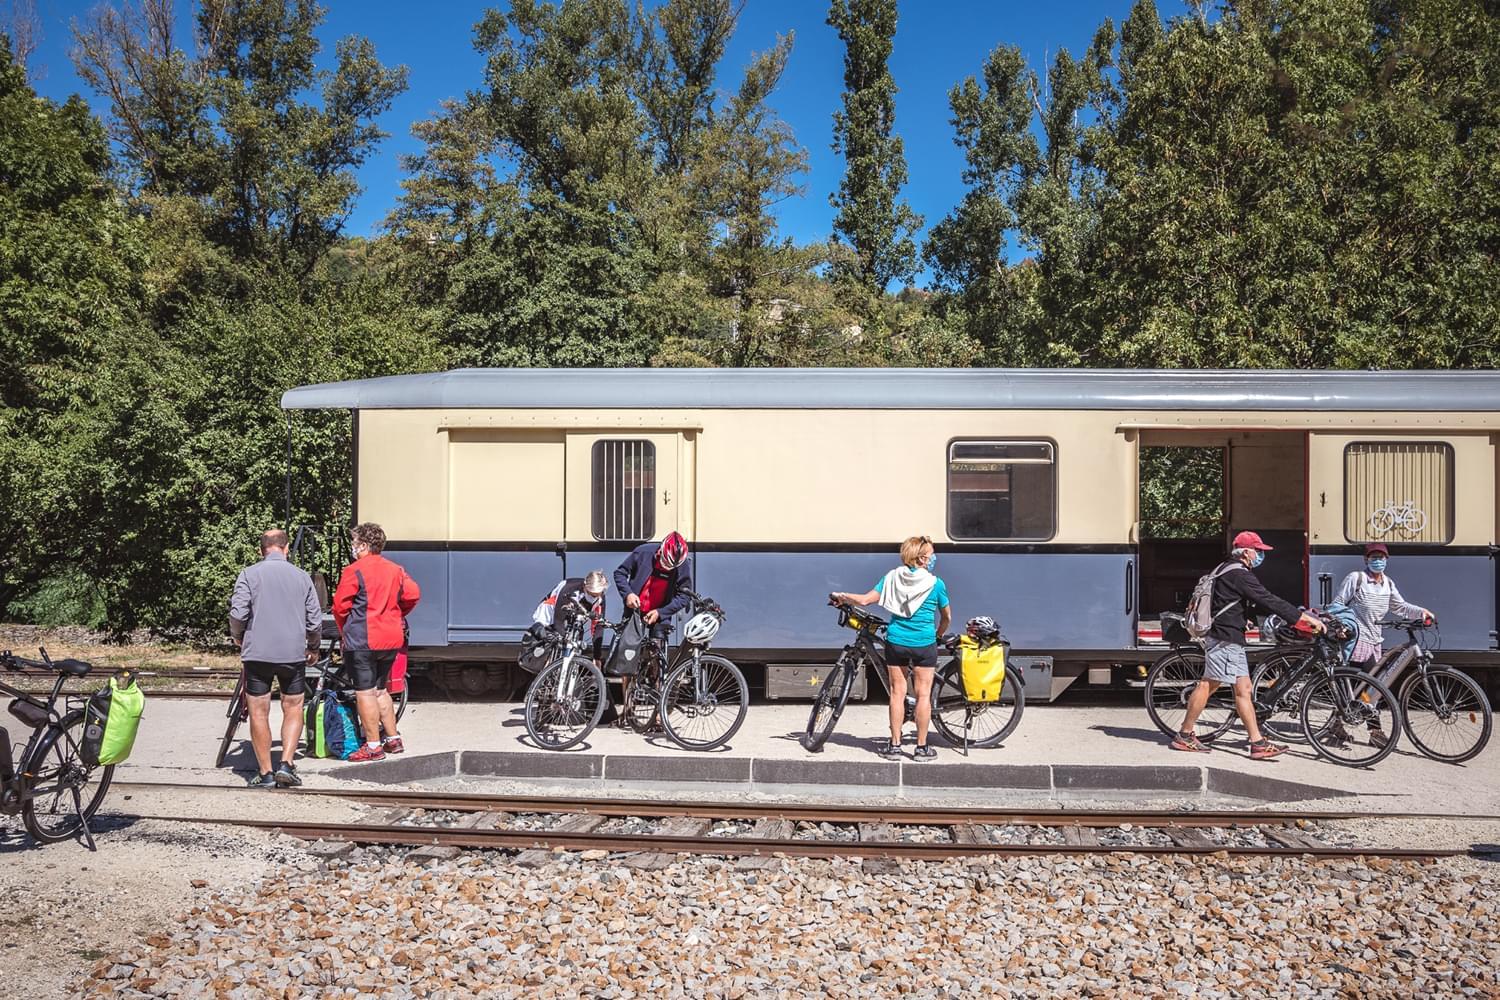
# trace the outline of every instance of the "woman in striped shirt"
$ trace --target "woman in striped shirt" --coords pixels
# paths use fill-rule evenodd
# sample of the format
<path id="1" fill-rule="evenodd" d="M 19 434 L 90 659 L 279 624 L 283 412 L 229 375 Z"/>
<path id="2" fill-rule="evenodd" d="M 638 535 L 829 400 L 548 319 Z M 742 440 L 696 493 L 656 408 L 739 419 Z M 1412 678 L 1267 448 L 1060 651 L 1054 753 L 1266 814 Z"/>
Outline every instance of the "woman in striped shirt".
<path id="1" fill-rule="evenodd" d="M 1383 632 L 1380 622 L 1391 612 L 1406 618 L 1420 618 L 1430 623 L 1432 614 L 1426 609 L 1406 601 L 1386 571 L 1390 554 L 1384 542 L 1372 542 L 1365 547 L 1365 568 L 1351 573 L 1343 580 L 1334 601 L 1350 608 L 1358 619 L 1358 635 L 1350 660 L 1352 666 L 1373 674 L 1382 656 Z M 1395 677 L 1378 677 L 1389 686 Z"/>

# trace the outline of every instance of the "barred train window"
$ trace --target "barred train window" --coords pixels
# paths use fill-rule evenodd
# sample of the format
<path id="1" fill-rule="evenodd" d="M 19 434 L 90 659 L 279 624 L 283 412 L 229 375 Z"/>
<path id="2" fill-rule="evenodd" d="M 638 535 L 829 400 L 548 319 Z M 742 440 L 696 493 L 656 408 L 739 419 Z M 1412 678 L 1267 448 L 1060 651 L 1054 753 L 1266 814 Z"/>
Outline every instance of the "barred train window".
<path id="1" fill-rule="evenodd" d="M 593 536 L 600 541 L 644 541 L 655 535 L 655 447 L 652 442 L 639 440 L 603 440 L 595 442 L 592 448 L 592 491 L 591 515 Z"/>
<path id="2" fill-rule="evenodd" d="M 1047 540 L 1055 534 L 1056 506 L 1056 472 L 1054 444 L 1044 441 L 956 441 L 949 444 L 947 473 L 948 533 L 952 539 L 985 540 Z"/>
<path id="3" fill-rule="evenodd" d="M 1424 543 L 1451 543 L 1454 529 L 1453 448 L 1442 442 L 1355 442 L 1345 448 L 1345 535 L 1349 542 Z"/>

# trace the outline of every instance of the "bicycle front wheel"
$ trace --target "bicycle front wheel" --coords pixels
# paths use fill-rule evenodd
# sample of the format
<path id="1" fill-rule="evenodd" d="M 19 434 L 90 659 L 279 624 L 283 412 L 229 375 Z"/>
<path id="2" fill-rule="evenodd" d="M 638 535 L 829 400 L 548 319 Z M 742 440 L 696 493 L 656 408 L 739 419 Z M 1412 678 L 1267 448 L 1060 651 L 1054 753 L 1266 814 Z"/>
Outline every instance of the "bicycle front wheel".
<path id="1" fill-rule="evenodd" d="M 28 775 L 30 797 L 22 806 L 22 820 L 29 834 L 39 843 L 51 843 L 75 837 L 100 806 L 112 779 L 115 765 L 90 767 L 84 762 L 81 752 L 85 712 L 78 709 L 64 717 L 59 726 L 51 726 L 41 737 L 29 757 L 22 762 L 22 772 Z"/>
<path id="2" fill-rule="evenodd" d="M 1294 684 L 1274 703 L 1260 707 L 1260 701 L 1290 673 L 1300 669 L 1303 657 L 1293 653 L 1277 653 L 1255 666 L 1251 674 L 1252 688 L 1258 705 L 1258 723 L 1264 735 L 1274 740 L 1300 744 L 1308 742 L 1301 720 L 1302 684 Z"/>
<path id="3" fill-rule="evenodd" d="M 577 656 L 548 665 L 533 681 L 525 702 L 525 722 L 529 737 L 540 747 L 553 750 L 567 749 L 583 741 L 596 726 L 603 713 L 605 704 L 605 683 L 601 672 L 590 660 Z"/>
<path id="4" fill-rule="evenodd" d="M 865 659 L 851 647 L 846 647 L 823 681 L 812 707 L 806 729 L 801 739 L 802 746 L 810 752 L 820 751 L 832 733 L 847 703 L 853 684 L 856 670 L 864 669 Z"/>
<path id="5" fill-rule="evenodd" d="M 1400 696 L 1405 732 L 1419 751 L 1430 758 L 1449 763 L 1462 763 L 1479 754 L 1487 744 L 1492 731 L 1492 711 L 1482 687 L 1470 677 L 1450 667 L 1434 666 L 1423 672 L 1413 672 L 1401 686 Z"/>
<path id="6" fill-rule="evenodd" d="M 726 658 L 715 655 L 702 655 L 698 661 L 698 676 L 695 681 L 692 659 L 686 659 L 667 676 L 660 697 L 660 714 L 665 732 L 678 745 L 690 750 L 710 750 L 724 744 L 738 731 L 747 713 L 749 696 L 747 683 L 740 669 Z"/>
<path id="7" fill-rule="evenodd" d="M 956 660 L 939 671 L 934 681 L 932 719 L 933 725 L 949 744 L 956 747 L 992 748 L 1003 742 L 1016 728 L 1024 710 L 1025 700 L 1024 689 L 1012 669 L 1006 669 L 1000 699 L 994 702 L 970 702 L 963 686 L 961 665 Z"/>
<path id="8" fill-rule="evenodd" d="M 1168 736 L 1177 736 L 1186 718 L 1188 701 L 1203 677 L 1205 657 L 1202 652 L 1178 649 L 1162 657 L 1149 670 L 1145 684 L 1145 701 L 1148 714 L 1158 729 Z M 1195 733 L 1201 741 L 1210 742 L 1228 730 L 1236 718 L 1232 688 L 1221 684 L 1215 689 L 1195 725 Z"/>
<path id="9" fill-rule="evenodd" d="M 1388 689 L 1371 675 L 1360 671 L 1340 670 L 1314 677 L 1305 684 L 1300 704 L 1301 719 L 1305 737 L 1319 755 L 1330 761 L 1344 766 L 1359 767 L 1371 766 L 1388 756 L 1395 747 L 1396 735 L 1402 727 L 1402 713 L 1395 698 Z"/>

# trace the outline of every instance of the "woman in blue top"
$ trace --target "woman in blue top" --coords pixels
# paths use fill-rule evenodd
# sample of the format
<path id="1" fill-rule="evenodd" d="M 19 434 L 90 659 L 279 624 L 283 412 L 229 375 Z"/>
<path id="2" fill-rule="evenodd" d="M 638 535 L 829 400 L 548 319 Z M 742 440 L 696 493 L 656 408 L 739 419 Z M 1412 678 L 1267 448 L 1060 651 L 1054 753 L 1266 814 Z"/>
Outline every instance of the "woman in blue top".
<path id="1" fill-rule="evenodd" d="M 902 567 L 889 572 L 866 594 L 833 593 L 834 599 L 862 606 L 878 603 L 891 616 L 886 645 L 890 695 L 890 743 L 880 750 L 881 755 L 890 758 L 901 756 L 902 728 L 905 716 L 906 678 L 904 668 L 911 666 L 915 681 L 917 744 L 913 757 L 917 760 L 933 759 L 937 753 L 926 744 L 931 712 L 931 692 L 938 653 L 937 640 L 952 623 L 946 584 L 932 573 L 937 561 L 931 539 L 923 535 L 909 538 L 901 545 Z"/>

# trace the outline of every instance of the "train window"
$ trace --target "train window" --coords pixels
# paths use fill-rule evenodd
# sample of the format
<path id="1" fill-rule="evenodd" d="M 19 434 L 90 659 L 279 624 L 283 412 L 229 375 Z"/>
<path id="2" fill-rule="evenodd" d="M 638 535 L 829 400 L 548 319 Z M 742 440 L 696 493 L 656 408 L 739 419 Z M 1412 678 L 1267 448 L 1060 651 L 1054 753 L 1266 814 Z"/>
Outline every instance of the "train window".
<path id="1" fill-rule="evenodd" d="M 974 440 L 950 442 L 947 462 L 948 535 L 955 540 L 1046 540 L 1056 534 L 1056 472 L 1054 444 L 1047 441 L 994 441 Z"/>
<path id="2" fill-rule="evenodd" d="M 1345 448 L 1345 535 L 1349 542 L 1426 543 L 1447 544 L 1454 538 L 1454 490 L 1453 447 L 1444 442 L 1354 442 Z"/>
<path id="3" fill-rule="evenodd" d="M 592 448 L 592 492 L 591 515 L 593 536 L 600 541 L 640 541 L 650 539 L 655 533 L 656 492 L 655 487 L 655 447 L 652 442 L 640 440 L 604 440 L 595 442 Z"/>

